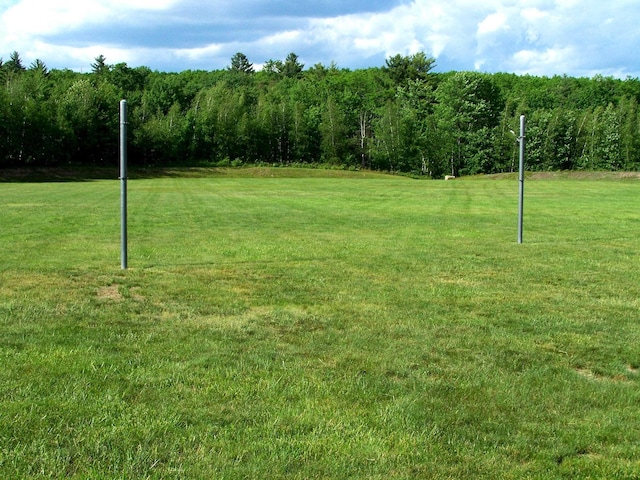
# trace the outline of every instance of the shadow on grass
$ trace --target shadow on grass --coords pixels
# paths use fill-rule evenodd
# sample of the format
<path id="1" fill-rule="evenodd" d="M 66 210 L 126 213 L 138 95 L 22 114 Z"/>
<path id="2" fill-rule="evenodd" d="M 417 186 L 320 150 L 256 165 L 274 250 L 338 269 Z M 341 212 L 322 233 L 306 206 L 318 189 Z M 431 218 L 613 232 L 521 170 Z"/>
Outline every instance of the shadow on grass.
<path id="1" fill-rule="evenodd" d="M 0 182 L 5 183 L 33 183 L 56 182 L 78 182 L 111 179 L 117 179 L 119 174 L 117 168 L 109 168 L 71 167 L 49 167 L 27 168 L 0 168 Z"/>
<path id="2" fill-rule="evenodd" d="M 129 265 L 129 269 L 148 270 L 163 269 L 200 268 L 209 267 L 213 268 L 224 267 L 242 267 L 275 265 L 283 263 L 281 259 L 234 260 L 215 260 L 191 261 L 170 261 L 166 262 L 160 261 L 154 262 L 146 261 L 137 261 L 133 259 L 133 266 Z M 326 264 L 335 261 L 334 257 L 324 256 L 308 257 L 294 258 L 287 260 L 287 267 L 292 268 L 302 265 L 306 265 L 315 263 L 322 264 Z"/>
<path id="3" fill-rule="evenodd" d="M 263 178 L 274 177 L 279 178 L 326 177 L 339 178 L 393 178 L 388 173 L 365 170 L 347 170 L 339 168 L 309 168 L 290 166 L 275 166 L 210 167 L 182 167 L 178 166 L 162 167 L 150 167 L 130 166 L 128 170 L 128 179 L 180 178 L 242 177 L 247 178 Z M 119 166 L 108 167 L 76 166 L 71 165 L 63 167 L 0 168 L 0 183 L 33 183 L 56 182 L 81 182 L 101 180 L 119 180 Z"/>
<path id="4" fill-rule="evenodd" d="M 101 167 L 69 166 L 67 167 L 8 168 L 0 168 L 0 183 L 32 183 L 65 182 L 82 182 L 102 180 L 119 180 L 119 167 Z M 129 179 L 175 178 L 188 177 L 225 176 L 229 174 L 222 171 L 225 169 L 205 168 L 155 167 L 129 167 L 128 174 Z"/>

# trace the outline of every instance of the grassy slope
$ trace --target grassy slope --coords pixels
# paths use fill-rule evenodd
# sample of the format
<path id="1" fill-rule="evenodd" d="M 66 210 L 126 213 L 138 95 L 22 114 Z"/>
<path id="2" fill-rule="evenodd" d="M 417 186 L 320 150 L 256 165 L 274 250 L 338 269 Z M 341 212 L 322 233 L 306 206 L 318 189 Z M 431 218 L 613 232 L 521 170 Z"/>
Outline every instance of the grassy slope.
<path id="1" fill-rule="evenodd" d="M 0 477 L 219 478 L 633 478 L 640 469 L 640 366 L 638 181 L 531 181 L 526 188 L 524 245 L 516 245 L 517 183 L 477 181 L 423 182 L 400 178 L 271 178 L 267 171 L 261 178 L 240 177 L 143 179 L 130 182 L 130 270 L 119 270 L 119 191 L 117 181 L 52 184 L 3 184 L 0 194 L 0 361 Z"/>

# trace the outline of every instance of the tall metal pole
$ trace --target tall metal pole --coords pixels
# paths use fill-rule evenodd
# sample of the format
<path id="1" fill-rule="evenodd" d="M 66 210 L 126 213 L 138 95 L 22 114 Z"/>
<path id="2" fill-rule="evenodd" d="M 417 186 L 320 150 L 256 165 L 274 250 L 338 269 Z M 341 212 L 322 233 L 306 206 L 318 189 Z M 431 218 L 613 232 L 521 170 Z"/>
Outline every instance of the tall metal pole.
<path id="1" fill-rule="evenodd" d="M 523 240 L 523 223 L 524 201 L 524 163 L 525 141 L 525 115 L 520 115 L 520 135 L 518 139 L 519 143 L 519 205 L 518 228 L 518 244 L 521 244 Z"/>
<path id="2" fill-rule="evenodd" d="M 128 269 L 127 235 L 127 100 L 121 100 L 120 105 L 120 171 L 121 199 L 121 269 Z"/>

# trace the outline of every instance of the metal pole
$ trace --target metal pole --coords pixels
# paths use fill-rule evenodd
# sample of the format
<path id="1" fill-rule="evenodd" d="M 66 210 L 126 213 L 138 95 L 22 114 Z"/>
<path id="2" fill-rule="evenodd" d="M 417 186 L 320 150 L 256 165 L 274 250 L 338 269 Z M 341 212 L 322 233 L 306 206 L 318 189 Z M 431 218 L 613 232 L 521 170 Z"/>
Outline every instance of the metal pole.
<path id="1" fill-rule="evenodd" d="M 519 205 L 518 228 L 518 244 L 521 244 L 523 240 L 523 223 L 524 201 L 524 163 L 525 141 L 525 115 L 520 115 L 520 135 L 518 139 L 519 143 Z"/>
<path id="2" fill-rule="evenodd" d="M 120 171 L 121 199 L 121 269 L 128 269 L 127 234 L 127 100 L 121 100 L 120 105 Z"/>

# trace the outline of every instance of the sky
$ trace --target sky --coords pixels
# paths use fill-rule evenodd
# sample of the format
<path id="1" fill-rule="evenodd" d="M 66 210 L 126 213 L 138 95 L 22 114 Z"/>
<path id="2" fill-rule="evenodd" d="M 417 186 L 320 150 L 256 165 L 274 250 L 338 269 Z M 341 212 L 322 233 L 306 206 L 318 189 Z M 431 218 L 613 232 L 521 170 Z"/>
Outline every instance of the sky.
<path id="1" fill-rule="evenodd" d="M 386 59 L 396 54 L 409 55 L 422 51 L 436 59 L 435 72 L 470 70 L 549 76 L 566 75 L 578 77 L 611 76 L 619 78 L 640 77 L 640 0 L 243 0 L 0 0 L 0 58 L 7 60 L 13 51 L 18 51 L 25 67 L 40 58 L 49 68 L 89 71 L 96 56 L 105 55 L 107 64 L 127 63 L 130 67 L 146 66 L 157 71 L 216 70 L 227 68 L 236 52 L 244 53 L 257 71 L 268 60 L 284 60 L 289 52 L 295 52 L 306 68 L 319 64 L 351 69 L 383 66 Z"/>

